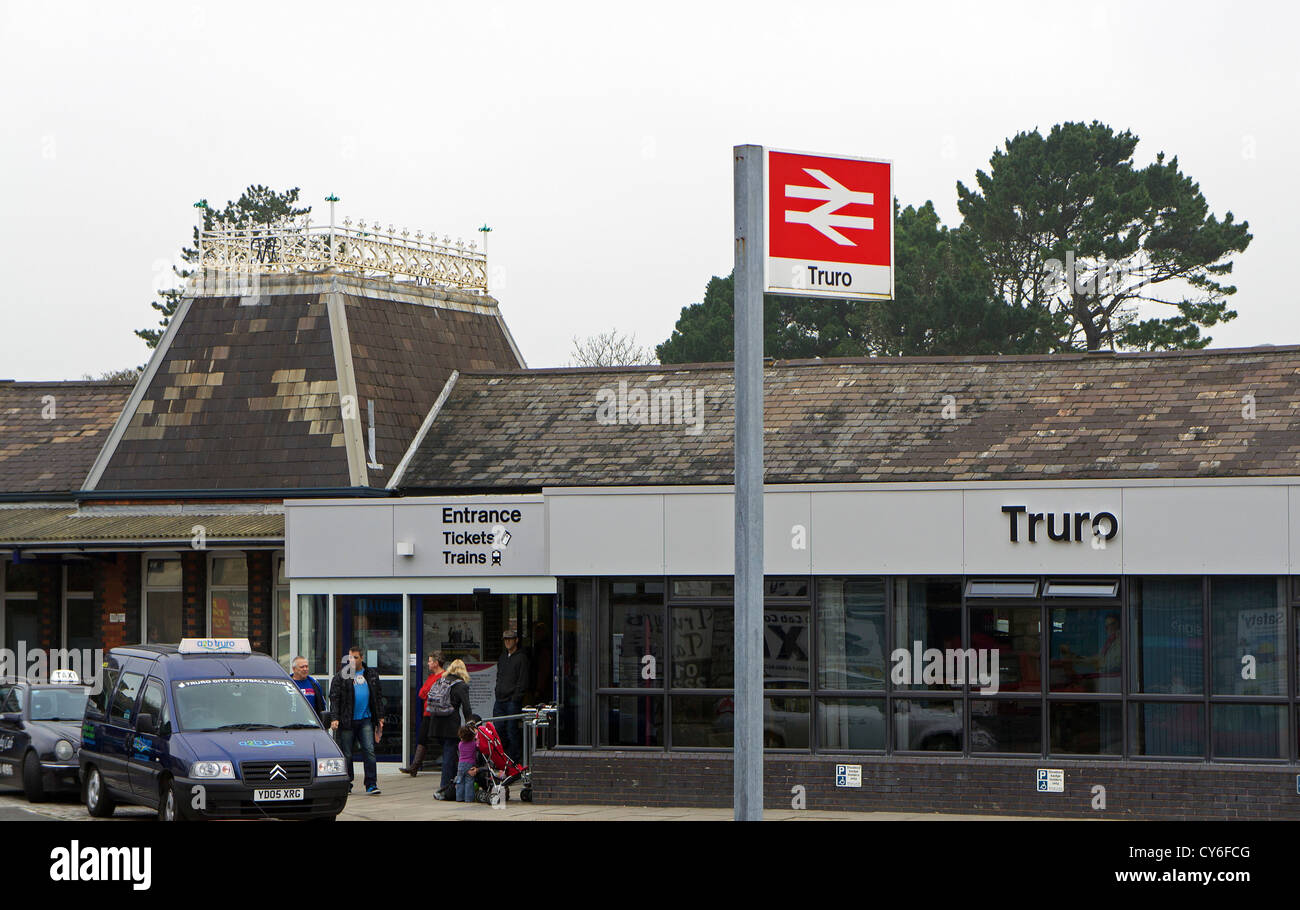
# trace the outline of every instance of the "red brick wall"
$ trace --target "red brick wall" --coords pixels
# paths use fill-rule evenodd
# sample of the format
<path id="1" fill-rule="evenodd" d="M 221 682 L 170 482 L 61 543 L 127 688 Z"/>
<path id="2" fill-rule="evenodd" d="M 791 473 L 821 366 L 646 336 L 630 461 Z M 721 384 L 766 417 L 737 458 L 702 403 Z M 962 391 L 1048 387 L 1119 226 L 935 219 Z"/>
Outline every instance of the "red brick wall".
<path id="1" fill-rule="evenodd" d="M 271 550 L 246 551 L 248 576 L 249 636 L 252 650 L 273 655 L 273 633 L 272 629 L 274 586 L 274 561 Z"/>
<path id="2" fill-rule="evenodd" d="M 97 624 L 97 637 L 105 650 L 122 645 L 138 643 L 142 638 L 140 601 L 141 559 L 140 554 L 127 552 L 96 560 L 93 577 Z M 126 623 L 110 622 L 110 614 L 125 613 Z"/>
<path id="3" fill-rule="evenodd" d="M 38 573 L 37 590 L 38 642 L 28 642 L 28 647 L 37 647 L 47 649 L 59 647 L 62 615 L 61 605 L 62 585 L 62 568 L 58 562 L 37 563 Z"/>
<path id="4" fill-rule="evenodd" d="M 208 551 L 191 549 L 181 552 L 182 574 L 182 632 L 184 638 L 198 638 L 207 636 L 207 581 Z"/>

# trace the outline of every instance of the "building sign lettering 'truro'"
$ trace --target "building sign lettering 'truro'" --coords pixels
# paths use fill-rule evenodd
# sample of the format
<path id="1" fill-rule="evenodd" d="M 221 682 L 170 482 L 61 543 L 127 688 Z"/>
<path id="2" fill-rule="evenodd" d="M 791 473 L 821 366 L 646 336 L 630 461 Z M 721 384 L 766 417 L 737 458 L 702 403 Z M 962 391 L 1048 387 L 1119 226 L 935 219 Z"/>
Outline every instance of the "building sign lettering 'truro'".
<path id="1" fill-rule="evenodd" d="M 1087 512 L 1036 512 L 1030 513 L 1025 505 L 1007 505 L 1000 508 L 1008 517 L 1009 542 L 1014 543 L 1022 542 L 1021 532 L 1027 525 L 1027 540 L 1031 543 L 1038 542 L 1039 525 L 1046 525 L 1047 540 L 1063 542 L 1081 542 L 1094 536 L 1109 541 L 1117 535 L 1119 525 L 1117 517 L 1111 512 L 1101 511 L 1094 514 Z"/>

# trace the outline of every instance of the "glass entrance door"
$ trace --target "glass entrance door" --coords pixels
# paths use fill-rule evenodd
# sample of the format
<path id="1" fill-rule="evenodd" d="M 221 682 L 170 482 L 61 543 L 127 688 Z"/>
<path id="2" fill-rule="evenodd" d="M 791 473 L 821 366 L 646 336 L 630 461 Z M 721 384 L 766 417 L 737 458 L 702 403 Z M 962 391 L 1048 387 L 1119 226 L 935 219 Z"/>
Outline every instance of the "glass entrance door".
<path id="1" fill-rule="evenodd" d="M 381 761 L 401 761 L 403 702 L 402 596 L 398 595 L 358 596 L 341 595 L 335 597 L 335 653 L 341 662 L 353 646 L 361 648 L 365 664 L 378 670 L 385 703 L 385 733 L 376 748 L 376 758 Z"/>

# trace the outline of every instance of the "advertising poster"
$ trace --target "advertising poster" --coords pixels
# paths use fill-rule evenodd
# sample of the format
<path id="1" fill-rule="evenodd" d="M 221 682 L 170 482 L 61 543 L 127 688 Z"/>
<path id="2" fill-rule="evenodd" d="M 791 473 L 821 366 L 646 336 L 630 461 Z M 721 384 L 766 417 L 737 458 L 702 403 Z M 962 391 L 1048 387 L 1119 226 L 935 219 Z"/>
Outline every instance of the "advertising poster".
<path id="1" fill-rule="evenodd" d="M 493 663 L 467 663 L 467 668 L 470 673 L 470 703 L 472 710 L 480 716 L 486 718 L 490 716 L 495 699 L 495 688 L 497 676 L 497 665 Z"/>
<path id="2" fill-rule="evenodd" d="M 435 650 L 443 651 L 448 663 L 456 659 L 464 660 L 466 664 L 483 661 L 482 613 L 477 612 L 425 612 L 424 617 L 423 642 L 426 653 Z"/>

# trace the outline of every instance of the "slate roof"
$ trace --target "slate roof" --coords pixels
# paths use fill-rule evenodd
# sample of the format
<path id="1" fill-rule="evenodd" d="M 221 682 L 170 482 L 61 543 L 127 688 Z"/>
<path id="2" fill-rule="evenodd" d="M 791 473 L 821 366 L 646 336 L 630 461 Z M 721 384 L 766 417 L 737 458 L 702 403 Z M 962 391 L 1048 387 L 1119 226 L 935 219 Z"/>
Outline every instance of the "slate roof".
<path id="1" fill-rule="evenodd" d="M 131 382 L 72 381 L 68 382 L 17 382 L 0 380 L 0 493 L 65 494 L 79 489 L 133 387 Z"/>
<path id="2" fill-rule="evenodd" d="M 97 492 L 325 489 L 383 485 L 451 372 L 455 368 L 518 368 L 522 366 L 493 300 L 486 296 L 327 273 L 262 277 L 257 294 L 238 296 L 192 296 L 150 364 L 142 400 L 123 415 L 119 441 L 104 450 L 87 487 Z M 384 470 L 368 471 L 367 426 L 370 401 L 374 402 L 378 459 Z M 355 399 L 355 419 L 344 418 L 348 397 Z"/>
<path id="3" fill-rule="evenodd" d="M 1300 475 L 1300 346 L 1153 354 L 1078 354 L 1008 357 L 910 358 L 769 362 L 765 370 L 765 478 L 768 483 L 1018 480 L 1287 476 Z M 544 486 L 668 484 L 730 484 L 733 479 L 733 376 L 730 364 L 461 374 L 394 485 L 404 490 L 535 489 Z M 598 420 L 598 404 L 643 391 L 675 389 L 703 397 L 703 421 L 697 436 L 688 423 L 619 423 L 616 411 Z"/>

